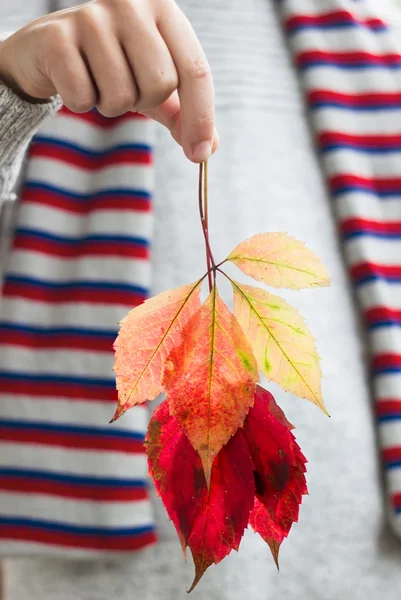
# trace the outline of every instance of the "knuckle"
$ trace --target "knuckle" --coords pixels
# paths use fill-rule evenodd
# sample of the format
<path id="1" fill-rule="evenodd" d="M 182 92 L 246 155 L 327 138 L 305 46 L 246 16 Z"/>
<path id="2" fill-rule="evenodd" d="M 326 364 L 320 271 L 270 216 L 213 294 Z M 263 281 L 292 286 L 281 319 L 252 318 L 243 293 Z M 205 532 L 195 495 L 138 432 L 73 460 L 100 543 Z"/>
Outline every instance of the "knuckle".
<path id="1" fill-rule="evenodd" d="M 171 75 L 166 76 L 162 75 L 155 81 L 154 85 L 148 83 L 145 89 L 144 87 L 140 89 L 140 93 L 136 107 L 139 107 L 144 110 L 154 108 L 165 102 L 178 87 L 178 77 Z"/>
<path id="2" fill-rule="evenodd" d="M 74 95 L 73 99 L 67 104 L 69 109 L 76 113 L 85 113 L 90 111 L 94 107 L 95 103 L 95 98 L 90 95 Z"/>
<path id="3" fill-rule="evenodd" d="M 188 70 L 188 74 L 192 79 L 199 80 L 204 80 L 210 77 L 211 73 L 209 65 L 205 57 L 198 57 L 189 65 Z"/>
<path id="4" fill-rule="evenodd" d="M 127 91 L 128 92 L 120 91 L 122 92 L 115 93 L 109 98 L 105 99 L 101 99 L 97 107 L 100 113 L 104 116 L 110 118 L 116 117 L 126 113 L 126 112 L 134 108 L 136 98 L 134 93 Z"/>

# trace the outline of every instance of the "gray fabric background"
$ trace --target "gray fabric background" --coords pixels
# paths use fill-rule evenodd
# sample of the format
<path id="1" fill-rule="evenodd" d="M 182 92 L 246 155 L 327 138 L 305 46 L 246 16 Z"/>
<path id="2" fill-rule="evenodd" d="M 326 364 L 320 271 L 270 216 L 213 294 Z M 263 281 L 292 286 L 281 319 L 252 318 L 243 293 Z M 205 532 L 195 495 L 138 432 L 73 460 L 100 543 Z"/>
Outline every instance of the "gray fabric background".
<path id="1" fill-rule="evenodd" d="M 301 310 L 317 340 L 322 357 L 324 398 L 333 418 L 329 420 L 308 402 L 291 397 L 270 386 L 290 420 L 297 425 L 296 436 L 308 460 L 309 494 L 301 510 L 301 520 L 282 547 L 280 575 L 276 571 L 268 549 L 254 534 L 248 532 L 238 554 L 234 553 L 217 567 L 212 567 L 191 597 L 201 600 L 398 600 L 401 596 L 401 542 L 390 535 L 384 518 L 363 344 L 339 247 L 329 201 L 313 149 L 298 85 L 270 0 L 184 0 L 180 2 L 202 40 L 214 72 L 217 102 L 217 122 L 222 146 L 210 164 L 211 190 L 211 235 L 216 258 L 223 258 L 238 242 L 259 231 L 284 230 L 301 239 L 322 256 L 333 276 L 332 288 L 284 295 Z M 178 545 L 164 517 L 159 519 L 164 542 L 123 562 L 71 563 L 32 559 L 8 562 L 10 600 L 104 600 L 108 599 L 183 600 L 192 576 L 192 565 L 185 565 Z M 157 128 L 157 184 L 155 196 L 156 226 L 153 254 L 155 292 L 194 280 L 202 272 L 204 254 L 196 204 L 197 170 L 184 157 L 167 132 Z M 22 10 L 25 22 L 45 10 L 44 2 L 37 0 L 1 0 L 0 23 L 2 31 L 18 26 Z M 16 15 L 7 22 L 2 15 Z"/>

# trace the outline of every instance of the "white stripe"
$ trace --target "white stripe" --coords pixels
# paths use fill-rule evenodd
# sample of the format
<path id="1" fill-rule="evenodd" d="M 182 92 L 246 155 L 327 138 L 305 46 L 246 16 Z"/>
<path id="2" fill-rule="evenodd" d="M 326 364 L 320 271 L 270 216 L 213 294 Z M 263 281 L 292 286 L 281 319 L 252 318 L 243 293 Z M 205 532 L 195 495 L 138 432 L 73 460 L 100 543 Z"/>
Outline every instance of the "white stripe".
<path id="1" fill-rule="evenodd" d="M 104 527 L 106 523 L 109 528 L 151 526 L 153 522 L 150 502 L 146 500 L 127 502 L 94 502 L 78 499 L 48 496 L 44 494 L 39 495 L 33 494 L 13 493 L 2 490 L 0 498 L 0 513 L 2 518 L 17 517 L 59 522 L 68 525 L 74 525 L 88 527 Z"/>
<path id="2" fill-rule="evenodd" d="M 379 201 L 373 195 L 359 192 L 348 192 L 340 196 L 334 200 L 334 208 L 340 221 L 350 218 L 356 218 L 369 219 L 381 221 L 399 221 L 401 212 L 401 196 L 392 198 L 387 198 L 383 201 Z"/>
<path id="3" fill-rule="evenodd" d="M 324 154 L 324 163 L 327 175 L 331 177 L 339 174 L 350 173 L 354 176 L 372 178 L 399 177 L 400 171 L 401 151 L 396 153 L 371 155 L 368 158 L 365 154 L 349 149 L 338 149 Z M 400 128 L 401 126 L 401 118 L 400 120 Z"/>
<path id="4" fill-rule="evenodd" d="M 379 306 L 384 306 L 398 310 L 401 309 L 401 283 L 392 283 L 390 284 L 382 280 L 376 280 L 374 281 L 370 281 L 360 285 L 356 289 L 356 293 L 362 305 L 363 309 L 367 310 Z"/>
<path id="5" fill-rule="evenodd" d="M 3 319 L 12 323 L 28 323 L 33 326 L 37 325 L 41 325 L 49 327 L 64 326 L 70 326 L 88 328 L 92 327 L 97 329 L 101 328 L 114 330 L 118 328 L 117 324 L 121 321 L 130 308 L 124 305 L 112 304 L 105 305 L 86 303 L 64 303 L 56 304 L 29 300 L 18 298 L 3 298 L 1 306 L 2 311 L 1 314 Z"/>
<path id="6" fill-rule="evenodd" d="M 400 89 L 400 81 L 395 74 L 394 70 L 383 70 L 374 68 L 370 70 L 347 70 L 321 65 L 323 66 L 314 66 L 306 70 L 303 74 L 303 84 L 306 90 L 311 91 L 324 89 L 340 93 L 347 94 L 370 93 L 374 90 L 380 90 L 381 93 L 398 93 Z M 342 124 L 340 120 L 341 127 L 342 129 Z"/>
<path id="7" fill-rule="evenodd" d="M 57 559 L 78 561 L 78 559 L 85 560 L 92 560 L 101 557 L 113 558 L 114 559 L 119 558 L 123 560 L 132 559 L 132 551 L 112 551 L 108 548 L 100 549 L 85 549 L 74 547 L 62 546 L 58 546 L 54 544 L 36 543 L 32 541 L 4 540 L 0 540 L 0 556 L 7 558 L 18 557 L 19 561 L 23 557 L 31 559 L 35 557 L 43 558 L 48 556 L 52 560 Z M 137 553 L 134 560 L 138 560 Z"/>
<path id="8" fill-rule="evenodd" d="M 132 454 L 121 452 L 106 451 L 102 452 L 98 450 L 93 451 L 34 444 L 4 442 L 0 443 L 0 468 L 11 468 L 15 466 L 21 469 L 38 469 L 43 468 L 47 470 L 72 475 L 107 477 L 112 476 L 122 478 L 147 480 L 147 460 L 145 454 Z"/>
<path id="9" fill-rule="evenodd" d="M 11 256 L 8 269 L 8 275 L 13 275 L 43 279 L 49 282 L 63 282 L 86 281 L 90 282 L 105 281 L 117 284 L 133 284 L 147 289 L 151 282 L 151 265 L 149 260 L 137 259 L 126 257 L 109 258 L 102 256 L 96 257 L 68 258 L 54 257 L 38 252 L 15 249 Z"/>
<path id="10" fill-rule="evenodd" d="M 395 446 L 399 446 L 401 442 L 401 421 L 386 421 L 379 424 L 380 436 L 383 442 L 382 446 L 385 448 L 386 446 L 390 447 Z"/>
<path id="11" fill-rule="evenodd" d="M 115 407 L 113 403 L 106 401 L 97 401 L 73 400 L 58 398 L 35 397 L 20 395 L 3 395 L 0 391 L 1 415 L 2 419 L 19 420 L 28 420 L 41 421 L 52 424 L 70 425 L 111 428 L 112 433 L 112 427 L 132 432 L 145 433 L 149 418 L 149 411 L 148 406 L 142 405 L 129 410 L 114 424 L 109 425 L 110 420 L 114 413 Z"/>
<path id="12" fill-rule="evenodd" d="M 312 3 L 311 0 L 289 0 L 289 1 L 282 3 L 282 12 L 288 16 L 305 14 L 306 15 L 315 15 L 317 16 L 329 12 L 341 10 L 345 6 L 349 9 L 349 4 L 348 0 L 328 0 L 316 0 Z M 360 2 L 352 2 L 352 13 L 357 16 L 361 14 Z"/>
<path id="13" fill-rule="evenodd" d="M 390 494 L 399 493 L 401 489 L 401 466 L 398 468 L 391 468 L 387 470 L 387 483 Z"/>
<path id="14" fill-rule="evenodd" d="M 346 109 L 334 107 L 323 107 L 314 110 L 314 123 L 315 127 L 318 132 L 329 130 L 337 131 L 340 123 L 340 129 L 342 133 L 359 135 L 380 135 L 401 133 L 401 108 L 397 110 L 363 111 L 357 112 L 351 109 Z M 396 123 L 399 123 L 398 128 Z"/>
<path id="15" fill-rule="evenodd" d="M 22 228 L 29 228 L 62 236 L 80 238 L 88 234 L 95 235 L 108 235 L 129 236 L 150 239 L 153 229 L 153 218 L 151 212 L 115 210 L 91 210 L 89 223 L 87 214 L 77 214 L 40 204 L 40 211 L 37 204 L 24 201 L 19 212 L 18 226 Z"/>
<path id="16" fill-rule="evenodd" d="M 401 254 L 401 239 L 394 239 L 374 237 L 367 236 L 351 238 L 345 242 L 345 247 L 348 263 L 352 266 L 364 261 L 372 261 L 381 265 L 387 266 L 396 265 Z"/>
<path id="17" fill-rule="evenodd" d="M 135 120 L 127 120 L 111 128 L 103 129 L 100 127 L 75 117 L 64 114 L 58 114 L 57 118 L 45 121 L 44 125 L 40 128 L 40 136 L 50 137 L 56 140 L 70 142 L 76 144 L 79 139 L 79 145 L 89 150 L 102 151 L 117 145 L 137 143 L 152 146 L 154 142 L 154 123 L 143 119 Z"/>
<path id="18" fill-rule="evenodd" d="M 401 373 L 387 373 L 376 376 L 374 382 L 374 386 L 376 393 L 376 397 L 379 401 L 381 398 L 394 399 L 399 399 L 400 395 L 401 383 Z M 398 444 L 401 439 L 401 427 L 398 423 Z M 387 434 L 383 433 L 383 434 L 387 441 Z M 388 422 L 382 426 L 388 425 Z M 390 442 L 386 441 L 387 445 Z"/>
<path id="19" fill-rule="evenodd" d="M 78 377 L 99 377 L 113 379 L 113 352 L 93 352 L 86 350 L 81 351 L 76 349 L 70 350 L 64 350 L 56 349 L 46 350 L 37 348 L 33 349 L 16 346 L 7 346 L 2 348 L 2 369 L 13 371 L 21 369 L 26 374 L 44 373 L 58 375 L 68 375 L 73 374 Z"/>
<path id="20" fill-rule="evenodd" d="M 59 187 L 62 181 L 72 193 L 82 194 L 95 193 L 114 188 L 128 189 L 137 188 L 147 190 L 153 189 L 153 170 L 151 166 L 128 165 L 105 167 L 95 171 L 87 170 L 51 159 L 32 157 L 27 170 L 26 180 L 33 180 L 37 183 L 42 183 Z"/>
<path id="21" fill-rule="evenodd" d="M 397 353 L 401 354 L 401 328 L 395 327 L 384 326 L 372 329 L 369 334 L 370 340 L 374 353 Z"/>
<path id="22" fill-rule="evenodd" d="M 375 54 L 395 53 L 394 42 L 394 36 L 386 35 L 381 34 L 379 38 L 374 35 L 368 30 L 361 28 L 353 31 L 351 36 L 350 31 L 338 29 L 327 29 L 320 31 L 308 29 L 294 33 L 291 38 L 291 44 L 293 48 L 297 53 L 310 51 L 341 52 L 358 52 L 362 51 Z M 339 87 L 333 84 L 333 88 L 337 89 Z"/>

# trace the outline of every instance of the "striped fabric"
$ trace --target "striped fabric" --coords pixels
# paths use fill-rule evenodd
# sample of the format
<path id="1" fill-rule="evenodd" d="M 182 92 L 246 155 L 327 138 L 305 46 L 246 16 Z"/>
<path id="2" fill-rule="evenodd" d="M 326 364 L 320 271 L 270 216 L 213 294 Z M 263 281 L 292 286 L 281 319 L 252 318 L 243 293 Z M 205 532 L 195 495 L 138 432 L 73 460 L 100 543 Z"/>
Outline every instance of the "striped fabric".
<path id="1" fill-rule="evenodd" d="M 136 550 L 155 541 L 154 525 L 147 487 L 147 471 L 143 443 L 147 420 L 146 408 L 139 408 L 131 411 L 114 425 L 107 425 L 115 409 L 116 398 L 112 346 L 121 316 L 147 296 L 150 283 L 149 245 L 152 227 L 151 207 L 152 177 L 152 125 L 148 120 L 133 114 L 109 121 L 95 112 L 76 116 L 65 109 L 43 127 L 31 146 L 12 253 L 4 281 L 0 318 L 0 554 L 43 553 L 91 556 L 100 552 L 124 552 Z"/>
<path id="2" fill-rule="evenodd" d="M 305 91 L 328 183 L 330 188 L 352 280 L 367 327 L 372 355 L 371 370 L 373 379 L 376 415 L 388 493 L 388 510 L 394 530 L 401 536 L 401 53 L 394 33 L 377 16 L 367 0 L 283 0 L 280 5 L 285 27 Z"/>

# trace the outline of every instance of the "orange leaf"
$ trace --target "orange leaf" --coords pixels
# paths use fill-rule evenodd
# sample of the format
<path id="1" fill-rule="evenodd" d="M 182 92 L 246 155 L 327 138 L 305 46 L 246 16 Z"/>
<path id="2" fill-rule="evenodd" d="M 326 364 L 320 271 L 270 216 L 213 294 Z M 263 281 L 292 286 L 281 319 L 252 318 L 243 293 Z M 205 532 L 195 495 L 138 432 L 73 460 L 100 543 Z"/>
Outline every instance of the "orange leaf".
<path id="1" fill-rule="evenodd" d="M 318 257 L 301 242 L 285 233 L 271 233 L 257 234 L 237 246 L 229 256 L 227 260 L 233 262 L 246 274 L 258 281 L 276 288 L 284 288 L 297 289 L 330 285 L 330 277 L 327 270 Z"/>
<path id="2" fill-rule="evenodd" d="M 192 284 L 164 292 L 146 301 L 141 305 L 131 310 L 121 323 L 121 329 L 114 344 L 116 380 L 119 400 L 118 407 L 113 418 L 114 421 L 133 406 L 155 398 L 164 390 L 163 379 L 166 366 L 166 360 L 173 350 L 183 342 L 183 328 L 200 307 L 200 287 L 203 279 Z"/>
<path id="3" fill-rule="evenodd" d="M 171 412 L 176 418 L 195 449 L 200 455 L 205 472 L 206 480 L 209 488 L 213 460 L 220 450 L 243 423 L 249 409 L 254 403 L 255 385 L 259 378 L 255 359 L 249 344 L 235 317 L 220 298 L 215 286 L 205 303 L 188 324 L 185 330 L 183 349 L 177 349 L 170 357 L 175 366 L 175 376 L 171 376 L 167 396 Z"/>
<path id="4" fill-rule="evenodd" d="M 328 414 L 323 401 L 321 390 L 321 378 L 320 359 L 316 349 L 315 341 L 299 313 L 290 305 L 279 297 L 271 294 L 264 290 L 232 281 L 234 293 L 234 312 L 252 346 L 259 368 L 267 378 L 280 385 L 283 389 L 314 403 L 324 412 Z"/>

